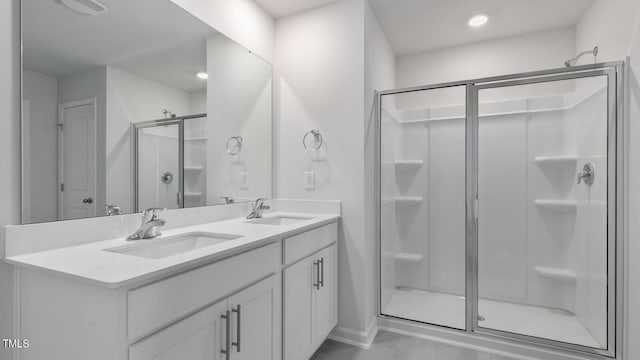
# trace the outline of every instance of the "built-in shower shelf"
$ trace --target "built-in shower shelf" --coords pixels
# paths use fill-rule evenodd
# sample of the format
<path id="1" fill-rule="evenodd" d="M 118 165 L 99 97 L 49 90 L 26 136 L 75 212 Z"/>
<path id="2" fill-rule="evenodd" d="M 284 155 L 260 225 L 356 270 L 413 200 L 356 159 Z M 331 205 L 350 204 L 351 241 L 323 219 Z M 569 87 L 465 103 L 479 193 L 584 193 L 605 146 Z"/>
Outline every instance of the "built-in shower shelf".
<path id="1" fill-rule="evenodd" d="M 205 168 L 201 166 L 189 166 L 184 168 L 185 171 L 196 172 L 202 171 Z"/>
<path id="2" fill-rule="evenodd" d="M 397 160 L 393 162 L 397 170 L 416 170 L 422 166 L 424 161 L 420 160 Z"/>
<path id="3" fill-rule="evenodd" d="M 392 197 L 383 197 L 382 199 L 384 202 L 393 203 L 397 205 L 417 205 L 421 204 L 424 200 L 422 197 L 416 196 L 394 196 Z"/>
<path id="4" fill-rule="evenodd" d="M 396 261 L 401 262 L 414 263 L 422 261 L 423 257 L 424 256 L 420 254 L 408 253 L 395 253 L 394 257 Z"/>
<path id="5" fill-rule="evenodd" d="M 184 195 L 185 198 L 199 198 L 203 196 L 204 194 L 200 192 L 185 192 Z"/>
<path id="6" fill-rule="evenodd" d="M 536 266 L 535 269 L 536 273 L 542 277 L 555 280 L 566 282 L 575 282 L 577 279 L 577 274 L 571 270 L 559 268 Z"/>
<path id="7" fill-rule="evenodd" d="M 535 205 L 543 209 L 551 211 L 560 212 L 575 212 L 577 208 L 577 202 L 568 200 L 556 200 L 540 199 L 535 200 Z"/>
<path id="8" fill-rule="evenodd" d="M 538 156 L 533 159 L 535 163 L 541 166 L 560 167 L 560 168 L 565 167 L 575 167 L 577 163 L 577 156 L 569 155 L 564 155 L 560 156 Z"/>

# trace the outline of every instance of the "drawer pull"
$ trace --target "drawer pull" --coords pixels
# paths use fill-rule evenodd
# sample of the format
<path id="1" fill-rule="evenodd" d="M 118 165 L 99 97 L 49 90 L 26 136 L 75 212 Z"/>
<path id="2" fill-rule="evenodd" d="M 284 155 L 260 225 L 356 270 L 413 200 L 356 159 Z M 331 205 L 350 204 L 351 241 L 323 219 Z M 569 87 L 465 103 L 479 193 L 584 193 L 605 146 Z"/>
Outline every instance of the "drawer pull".
<path id="1" fill-rule="evenodd" d="M 319 260 L 320 268 L 320 278 L 319 283 L 321 287 L 324 287 L 324 259 L 323 257 Z"/>
<path id="2" fill-rule="evenodd" d="M 225 349 L 221 349 L 221 354 L 225 354 L 225 358 L 226 360 L 230 360 L 230 353 L 231 355 L 230 346 L 230 312 L 227 310 L 225 315 L 221 315 L 221 318 L 225 320 L 226 322 L 225 326 L 226 342 L 226 347 Z"/>
<path id="3" fill-rule="evenodd" d="M 315 261 L 314 260 L 313 265 L 315 269 L 316 275 L 315 279 L 316 277 L 317 282 L 313 283 L 313 285 L 318 291 L 320 288 L 320 271 L 319 261 Z"/>
<path id="4" fill-rule="evenodd" d="M 236 341 L 231 344 L 236 347 L 238 354 L 241 350 L 240 346 L 241 338 L 241 306 L 242 305 L 238 304 L 236 309 L 232 309 L 232 313 L 233 312 L 237 314 L 236 321 L 237 319 L 236 336 Z"/>

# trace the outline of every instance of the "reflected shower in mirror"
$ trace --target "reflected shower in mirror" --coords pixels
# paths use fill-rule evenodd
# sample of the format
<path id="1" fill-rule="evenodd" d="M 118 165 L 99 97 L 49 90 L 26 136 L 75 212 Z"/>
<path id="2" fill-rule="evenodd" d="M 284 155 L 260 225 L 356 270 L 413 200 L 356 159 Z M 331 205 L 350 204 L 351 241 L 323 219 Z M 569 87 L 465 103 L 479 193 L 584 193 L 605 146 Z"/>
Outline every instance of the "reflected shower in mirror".
<path id="1" fill-rule="evenodd" d="M 22 223 L 31 223 L 138 212 L 148 207 L 182 208 L 245 201 L 261 197 L 271 197 L 271 120 L 272 74 L 271 65 L 193 16 L 169 0 L 101 0 L 102 7 L 66 6 L 67 2 L 22 0 L 23 81 L 22 124 L 23 208 Z M 243 138 L 242 150 L 233 156 L 227 150 L 227 140 L 233 136 Z"/>

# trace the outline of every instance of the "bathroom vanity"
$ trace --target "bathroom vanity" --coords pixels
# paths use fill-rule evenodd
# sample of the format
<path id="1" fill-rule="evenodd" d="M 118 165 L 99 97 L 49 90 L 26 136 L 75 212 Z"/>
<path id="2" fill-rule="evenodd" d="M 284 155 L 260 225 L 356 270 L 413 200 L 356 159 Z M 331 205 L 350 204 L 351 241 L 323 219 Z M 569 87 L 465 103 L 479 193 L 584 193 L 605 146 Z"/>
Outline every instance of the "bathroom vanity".
<path id="1" fill-rule="evenodd" d="M 6 228 L 8 255 L 5 261 L 16 266 L 17 307 L 15 325 L 21 337 L 29 339 L 30 347 L 19 353 L 19 359 L 110 359 L 144 360 L 149 359 L 308 359 L 337 324 L 337 244 L 339 214 L 323 214 L 272 212 L 259 219 L 236 218 L 169 229 L 156 239 L 128 241 L 123 237 L 10 256 L 12 239 L 48 232 L 37 227 L 55 226 L 55 223 L 26 226 L 31 233 L 20 234 L 22 226 Z M 67 224 L 69 236 L 77 236 L 90 219 Z"/>

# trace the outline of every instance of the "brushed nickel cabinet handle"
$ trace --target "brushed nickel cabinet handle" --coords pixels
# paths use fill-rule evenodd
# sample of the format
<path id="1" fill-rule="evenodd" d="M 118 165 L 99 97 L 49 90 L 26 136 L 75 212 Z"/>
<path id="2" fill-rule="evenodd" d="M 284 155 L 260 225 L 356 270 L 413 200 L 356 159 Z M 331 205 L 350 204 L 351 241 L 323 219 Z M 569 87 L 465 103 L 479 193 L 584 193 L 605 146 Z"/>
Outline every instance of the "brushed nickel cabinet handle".
<path id="1" fill-rule="evenodd" d="M 324 287 L 324 259 L 323 257 L 319 260 L 320 268 L 320 278 L 319 283 L 321 287 Z"/>
<path id="2" fill-rule="evenodd" d="M 232 313 L 233 312 L 237 314 L 236 321 L 237 319 L 236 338 L 236 342 L 232 342 L 232 345 L 236 347 L 238 354 L 241 350 L 240 344 L 241 342 L 241 306 L 242 305 L 238 304 L 236 309 L 232 309 Z"/>
<path id="3" fill-rule="evenodd" d="M 221 349 L 221 353 L 226 355 L 225 356 L 226 360 L 230 360 L 230 353 L 231 355 L 230 346 L 231 348 L 230 341 L 230 312 L 227 310 L 225 315 L 221 315 L 221 318 L 225 320 L 226 322 L 225 328 L 226 338 L 226 347 L 225 349 Z"/>
<path id="4" fill-rule="evenodd" d="M 316 274 L 316 279 L 317 281 L 313 283 L 313 285 L 318 291 L 320 288 L 320 278 L 319 265 L 319 261 L 314 261 L 313 264 Z"/>

